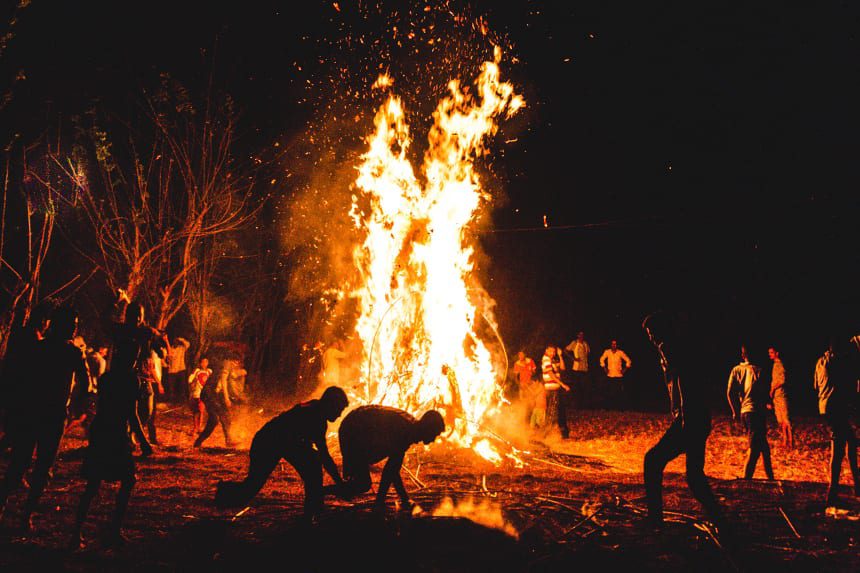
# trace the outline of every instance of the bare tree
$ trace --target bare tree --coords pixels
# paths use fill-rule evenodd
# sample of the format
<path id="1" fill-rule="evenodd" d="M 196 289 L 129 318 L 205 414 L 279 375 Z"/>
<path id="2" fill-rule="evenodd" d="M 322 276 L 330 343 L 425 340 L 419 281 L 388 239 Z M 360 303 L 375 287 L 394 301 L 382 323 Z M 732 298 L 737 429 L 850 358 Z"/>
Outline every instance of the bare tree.
<path id="1" fill-rule="evenodd" d="M 253 159 L 237 159 L 235 153 L 236 117 L 230 97 L 214 98 L 209 90 L 201 110 L 195 108 L 186 89 L 165 77 L 162 90 L 144 97 L 139 130 L 116 122 L 110 133 L 94 123 L 84 130 L 85 136 L 77 154 L 71 157 L 54 155 L 55 163 L 76 186 L 77 193 L 73 200 L 90 232 L 95 249 L 81 242 L 79 252 L 101 270 L 112 289 L 124 288 L 132 298 L 146 299 L 154 315 L 154 326 L 162 330 L 189 301 L 194 278 L 205 281 L 207 277 L 195 272 L 203 260 L 202 246 L 206 239 L 239 230 L 254 217 L 261 203 L 253 194 L 257 164 Z"/>
<path id="2" fill-rule="evenodd" d="M 32 175 L 38 171 L 28 163 L 28 153 L 39 145 L 34 145 L 17 149 L 11 145 L 6 149 L 2 183 L 2 204 L 0 208 L 0 285 L 8 298 L 0 316 L 0 356 L 5 355 L 6 345 L 16 317 L 23 323 L 27 322 L 31 310 L 39 299 L 42 270 L 51 245 L 56 217 L 56 209 L 49 195 L 38 192 L 32 182 Z M 20 152 L 22 175 L 13 186 L 19 190 L 19 194 L 10 193 L 12 162 L 15 151 Z M 13 229 L 13 238 L 8 236 L 9 226 Z M 42 177 L 46 179 L 51 175 L 43 172 Z"/>

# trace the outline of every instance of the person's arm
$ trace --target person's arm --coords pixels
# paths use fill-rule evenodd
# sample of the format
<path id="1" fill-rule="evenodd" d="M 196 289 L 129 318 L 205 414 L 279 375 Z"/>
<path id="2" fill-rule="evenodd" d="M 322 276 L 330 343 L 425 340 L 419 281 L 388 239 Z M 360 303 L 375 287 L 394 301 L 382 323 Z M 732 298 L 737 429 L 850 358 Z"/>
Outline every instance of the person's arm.
<path id="1" fill-rule="evenodd" d="M 74 384 L 73 394 L 79 398 L 84 396 L 88 393 L 90 385 L 90 372 L 85 355 L 82 352 L 77 360 L 75 365 Z"/>
<path id="2" fill-rule="evenodd" d="M 340 475 L 339 471 L 336 464 L 331 456 L 327 446 L 325 431 L 324 429 L 323 432 L 316 436 L 312 440 L 316 447 L 323 467 L 337 485 L 343 484 L 343 480 Z"/>
<path id="3" fill-rule="evenodd" d="M 599 360 L 599 365 L 602 367 L 604 371 L 608 373 L 608 364 L 607 366 L 608 358 L 608 351 L 604 351 Z"/>
<path id="4" fill-rule="evenodd" d="M 187 340 L 181 337 L 180 336 L 177 340 L 181 346 L 182 346 L 187 350 L 190 346 L 190 342 Z"/>
<path id="5" fill-rule="evenodd" d="M 733 368 L 728 380 L 726 395 L 732 414 L 732 419 L 734 420 L 738 418 L 733 398 L 734 374 L 735 372 Z"/>
<path id="6" fill-rule="evenodd" d="M 559 358 L 559 369 L 562 370 L 566 370 L 563 353 L 561 348 L 556 348 L 556 351 Z"/>
<path id="7" fill-rule="evenodd" d="M 405 450 L 389 456 L 382 472 L 376 499 L 377 505 L 384 505 L 387 493 L 391 485 L 393 485 L 404 505 L 408 505 L 412 502 L 410 502 L 401 477 L 400 472 L 405 454 Z"/>
<path id="8" fill-rule="evenodd" d="M 621 357 L 623 361 L 626 365 L 625 367 L 625 371 L 631 367 L 632 365 L 632 361 L 622 350 L 621 352 Z"/>
<path id="9" fill-rule="evenodd" d="M 232 405 L 229 394 L 229 372 L 226 370 L 224 370 L 221 375 L 221 379 L 219 382 L 224 398 L 224 402 L 226 407 L 231 409 Z"/>

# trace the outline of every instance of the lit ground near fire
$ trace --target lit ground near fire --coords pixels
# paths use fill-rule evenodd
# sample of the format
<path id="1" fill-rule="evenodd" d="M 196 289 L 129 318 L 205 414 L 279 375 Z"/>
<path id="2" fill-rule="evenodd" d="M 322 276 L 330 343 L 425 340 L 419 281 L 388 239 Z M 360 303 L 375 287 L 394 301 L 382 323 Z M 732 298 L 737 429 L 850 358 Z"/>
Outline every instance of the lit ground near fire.
<path id="1" fill-rule="evenodd" d="M 83 488 L 79 473 L 83 440 L 76 430 L 66 437 L 32 535 L 24 539 L 14 529 L 24 492 L 12 497 L 0 534 L 0 568 L 4 570 L 130 571 L 181 570 L 234 571 L 274 564 L 287 571 L 373 570 L 424 571 L 555 571 L 584 565 L 643 570 L 857 570 L 860 565 L 860 504 L 843 485 L 841 512 L 826 515 L 822 502 L 826 487 L 827 433 L 816 418 L 797 421 L 797 449 L 787 452 L 772 440 L 776 481 L 739 481 L 746 438 L 731 433 L 725 418 L 717 418 L 709 444 L 706 470 L 742 541 L 731 553 L 719 548 L 700 521 L 701 514 L 684 483 L 682 458 L 669 465 L 665 478 L 668 526 L 659 534 L 642 527 L 641 457 L 667 424 L 664 415 L 594 411 L 576 413 L 570 440 L 525 443 L 524 468 L 496 467 L 466 452 L 441 448 L 409 454 L 403 476 L 411 495 L 425 512 L 412 517 L 396 512 L 393 496 L 386 516 L 373 513 L 371 493 L 352 504 L 330 499 L 318 525 L 308 529 L 300 523 L 302 484 L 289 465 L 277 470 L 250 508 L 238 514 L 219 510 L 210 505 L 217 480 L 240 478 L 247 464 L 247 448 L 254 431 L 278 409 L 242 406 L 243 448 L 226 451 L 220 428 L 200 451 L 191 449 L 190 414 L 181 407 L 159 412 L 162 445 L 153 458 L 139 462 L 139 480 L 126 523 L 127 546 L 112 551 L 100 548 L 98 527 L 108 519 L 116 489 L 106 486 L 84 532 L 91 542 L 84 550 L 71 554 L 63 550 L 72 522 L 73 509 Z M 334 458 L 339 461 L 336 440 L 332 440 Z M 845 467 L 843 484 L 851 483 Z"/>

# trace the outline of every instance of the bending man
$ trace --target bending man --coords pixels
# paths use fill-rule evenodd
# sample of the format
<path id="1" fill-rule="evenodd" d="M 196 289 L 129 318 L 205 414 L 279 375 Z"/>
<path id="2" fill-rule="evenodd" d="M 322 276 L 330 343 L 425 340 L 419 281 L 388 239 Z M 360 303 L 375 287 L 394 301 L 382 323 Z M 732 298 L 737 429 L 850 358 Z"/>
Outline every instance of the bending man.
<path id="1" fill-rule="evenodd" d="M 386 458 L 376 497 L 377 508 L 383 508 L 388 490 L 393 485 L 400 498 L 404 509 L 411 509 L 412 505 L 400 476 L 400 472 L 405 454 L 411 445 L 421 442 L 431 444 L 445 429 L 444 419 L 439 412 L 430 409 L 419 420 L 403 410 L 379 405 L 360 406 L 346 415 L 339 428 L 339 441 L 343 459 L 343 471 L 346 484 L 340 491 L 343 497 L 349 498 L 371 490 L 370 466 Z"/>
<path id="2" fill-rule="evenodd" d="M 305 494 L 304 511 L 307 518 L 314 518 L 322 508 L 323 502 L 322 467 L 326 470 L 338 486 L 343 483 L 337 468 L 328 450 L 326 442 L 327 423 L 337 419 L 349 403 L 347 397 L 342 388 L 331 386 L 325 390 L 320 399 L 314 399 L 298 404 L 267 422 L 255 435 L 251 444 L 248 476 L 241 482 L 218 482 L 215 501 L 219 508 L 245 506 L 260 490 L 282 458 L 296 469 L 304 483 Z"/>

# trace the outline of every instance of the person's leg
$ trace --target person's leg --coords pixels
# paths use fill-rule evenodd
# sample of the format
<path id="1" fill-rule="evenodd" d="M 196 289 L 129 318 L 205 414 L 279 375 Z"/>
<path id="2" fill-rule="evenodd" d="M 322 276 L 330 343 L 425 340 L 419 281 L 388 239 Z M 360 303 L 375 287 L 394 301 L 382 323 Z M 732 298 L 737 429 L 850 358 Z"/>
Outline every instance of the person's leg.
<path id="1" fill-rule="evenodd" d="M 764 413 L 757 413 L 757 442 L 758 440 L 765 472 L 768 479 L 773 480 L 774 478 L 774 474 L 772 464 L 771 453 L 767 437 L 767 420 Z"/>
<path id="2" fill-rule="evenodd" d="M 700 503 L 708 516 L 718 527 L 724 528 L 724 522 L 723 513 L 712 491 L 704 471 L 706 444 L 709 431 L 686 431 L 684 437 L 686 457 L 686 479 L 692 494 Z"/>
<path id="3" fill-rule="evenodd" d="M 220 507 L 233 507 L 245 505 L 260 491 L 278 464 L 282 456 L 276 445 L 267 440 L 259 440 L 255 439 L 252 443 L 249 453 L 249 467 L 247 475 L 242 482 L 219 482 L 216 492 L 216 504 Z"/>
<path id="4" fill-rule="evenodd" d="M 152 445 L 158 445 L 156 429 L 157 403 L 155 394 L 154 393 L 149 396 L 149 408 L 150 414 L 147 423 L 147 431 L 149 440 Z"/>
<path id="5" fill-rule="evenodd" d="M 644 456 L 644 479 L 649 519 L 656 522 L 662 522 L 663 516 L 662 486 L 663 472 L 666 465 L 683 451 L 682 429 L 680 419 L 676 419 L 657 443 Z"/>
<path id="6" fill-rule="evenodd" d="M 219 420 L 224 436 L 226 447 L 235 447 L 237 444 L 232 435 L 232 418 L 230 409 L 223 405 L 219 412 Z"/>
<path id="7" fill-rule="evenodd" d="M 218 424 L 219 418 L 215 408 L 210 406 L 211 403 L 207 403 L 208 401 L 204 402 L 207 412 L 207 417 L 206 424 L 194 443 L 194 447 L 200 447 L 203 443 L 212 433 Z"/>
<path id="8" fill-rule="evenodd" d="M 4 478 L 0 484 L 0 519 L 2 519 L 9 494 L 16 490 L 21 484 L 24 476 L 31 463 L 33 454 L 36 444 L 36 433 L 32 428 L 16 427 L 11 446 L 11 457 Z"/>
<path id="9" fill-rule="evenodd" d="M 304 507 L 304 516 L 311 518 L 319 514 L 323 506 L 323 485 L 322 466 L 316 453 L 310 450 L 306 452 L 295 452 L 288 460 L 295 468 L 303 481 L 305 494 Z"/>
<path id="10" fill-rule="evenodd" d="M 849 422 L 846 422 L 846 444 L 848 461 L 853 480 L 855 497 L 856 496 L 860 497 L 860 468 L 858 468 L 858 453 L 857 455 L 858 441 L 854 429 Z"/>
<path id="11" fill-rule="evenodd" d="M 92 502 L 97 497 L 101 482 L 98 478 L 88 480 L 77 509 L 75 523 L 73 527 L 73 533 L 70 539 L 69 546 L 72 550 L 82 547 L 84 543 L 82 535 L 82 528 Z"/>
<path id="12" fill-rule="evenodd" d="M 830 475 L 826 501 L 827 505 L 834 505 L 838 497 L 839 480 L 847 442 L 844 432 L 844 428 L 841 420 L 834 416 L 828 416 L 828 422 L 830 426 L 831 434 Z"/>
<path id="13" fill-rule="evenodd" d="M 36 445 L 36 460 L 31 475 L 30 488 L 23 512 L 22 519 L 22 526 L 26 531 L 32 528 L 31 517 L 46 486 L 51 468 L 56 460 L 56 456 L 64 431 L 64 420 L 60 419 L 39 429 L 40 435 Z"/>
<path id="14" fill-rule="evenodd" d="M 568 413 L 569 397 L 570 392 L 561 388 L 555 392 L 558 399 L 558 424 L 562 439 L 569 439 Z"/>
<path id="15" fill-rule="evenodd" d="M 121 481 L 120 487 L 116 499 L 115 506 L 107 533 L 107 545 L 116 545 L 124 543 L 125 539 L 121 532 L 122 525 L 128 506 L 133 489 L 136 483 L 136 476 L 130 475 Z"/>
<path id="16" fill-rule="evenodd" d="M 744 472 L 744 478 L 749 480 L 753 478 L 758 459 L 763 452 L 760 423 L 760 419 L 757 413 L 751 412 L 741 414 L 748 434 L 748 452 Z M 766 446 L 766 440 L 764 445 Z"/>

